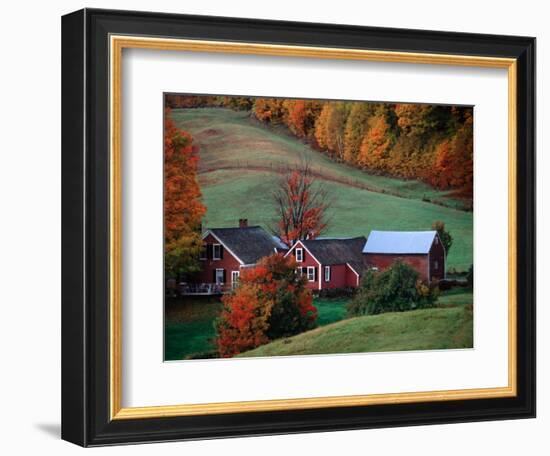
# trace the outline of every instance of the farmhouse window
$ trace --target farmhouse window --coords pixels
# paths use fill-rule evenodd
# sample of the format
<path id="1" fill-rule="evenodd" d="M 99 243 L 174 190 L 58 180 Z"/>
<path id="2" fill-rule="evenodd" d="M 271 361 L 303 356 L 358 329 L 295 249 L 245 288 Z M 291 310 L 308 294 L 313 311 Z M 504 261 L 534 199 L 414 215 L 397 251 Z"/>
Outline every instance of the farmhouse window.
<path id="1" fill-rule="evenodd" d="M 231 276 L 231 284 L 233 289 L 237 287 L 239 281 L 240 271 L 232 271 Z"/>
<path id="2" fill-rule="evenodd" d="M 296 248 L 295 253 L 296 261 L 299 262 L 303 262 L 303 249 L 301 248 Z"/>
<path id="3" fill-rule="evenodd" d="M 219 244 L 213 244 L 213 260 L 219 260 L 223 259 L 223 249 L 221 245 Z"/>
<path id="4" fill-rule="evenodd" d="M 214 282 L 217 284 L 224 284 L 226 280 L 226 273 L 224 269 L 216 269 L 213 271 L 214 275 Z"/>
<path id="5" fill-rule="evenodd" d="M 434 261 L 434 269 L 437 270 L 438 268 L 438 261 Z"/>
<path id="6" fill-rule="evenodd" d="M 331 276 L 331 267 L 329 266 L 325 266 L 324 270 L 325 282 L 330 282 Z"/>
<path id="7" fill-rule="evenodd" d="M 308 267 L 307 268 L 307 275 L 308 281 L 313 282 L 316 280 L 315 275 L 316 268 L 311 266 L 310 266 Z"/>

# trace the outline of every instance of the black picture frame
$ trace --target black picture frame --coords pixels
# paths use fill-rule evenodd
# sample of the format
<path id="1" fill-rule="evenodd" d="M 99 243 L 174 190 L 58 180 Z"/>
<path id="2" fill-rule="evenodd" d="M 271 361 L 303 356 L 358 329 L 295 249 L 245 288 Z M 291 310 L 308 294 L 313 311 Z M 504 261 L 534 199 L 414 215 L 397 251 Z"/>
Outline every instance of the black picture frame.
<path id="1" fill-rule="evenodd" d="M 79 445 L 88 446 L 175 440 L 343 430 L 535 417 L 535 38 L 473 34 L 198 16 L 89 9 L 85 9 L 63 16 L 62 24 L 62 438 Z M 110 420 L 109 276 L 109 37 L 113 34 L 246 42 L 459 55 L 517 58 L 517 219 L 521 221 L 517 227 L 517 396 L 504 398 L 460 400 L 209 415 L 117 420 Z"/>

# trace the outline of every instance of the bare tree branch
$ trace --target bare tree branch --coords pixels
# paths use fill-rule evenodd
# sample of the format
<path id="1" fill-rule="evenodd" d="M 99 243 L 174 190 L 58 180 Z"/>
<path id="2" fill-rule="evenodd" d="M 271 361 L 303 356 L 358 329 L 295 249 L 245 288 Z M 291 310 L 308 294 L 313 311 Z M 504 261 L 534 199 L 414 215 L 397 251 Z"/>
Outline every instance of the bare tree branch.
<path id="1" fill-rule="evenodd" d="M 280 180 L 276 189 L 273 193 L 276 213 L 276 222 L 272 229 L 273 233 L 278 235 L 285 243 L 291 245 L 298 240 L 313 239 L 317 237 L 327 229 L 329 222 L 327 215 L 331 204 L 328 193 L 324 185 L 316 179 L 308 162 L 304 160 L 301 164 L 289 168 Z"/>

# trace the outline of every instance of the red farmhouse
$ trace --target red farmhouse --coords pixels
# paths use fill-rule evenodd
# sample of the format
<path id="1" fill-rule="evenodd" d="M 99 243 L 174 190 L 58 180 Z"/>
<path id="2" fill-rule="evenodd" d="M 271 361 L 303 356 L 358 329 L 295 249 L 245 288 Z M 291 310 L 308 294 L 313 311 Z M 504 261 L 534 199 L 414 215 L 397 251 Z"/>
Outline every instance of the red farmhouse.
<path id="1" fill-rule="evenodd" d="M 445 259 L 446 253 L 437 231 L 416 231 L 412 232 L 390 231 L 371 231 L 363 251 L 369 267 L 384 270 L 389 268 L 397 259 L 411 266 L 419 273 L 421 278 L 429 282 L 433 280 L 440 280 L 445 278 Z"/>
<path id="2" fill-rule="evenodd" d="M 293 256 L 298 265 L 297 272 L 307 278 L 309 289 L 316 290 L 357 287 L 363 274 L 367 269 L 384 270 L 390 267 L 395 261 L 399 260 L 409 265 L 417 271 L 422 279 L 429 282 L 445 278 L 445 260 L 446 252 L 436 231 L 418 231 L 410 232 L 388 231 L 372 231 L 367 240 L 364 236 L 353 238 L 322 238 L 298 241 L 289 249 L 276 237 L 271 235 L 259 226 L 248 226 L 246 219 L 241 219 L 237 228 L 212 228 L 205 231 L 203 235 L 204 246 L 200 259 L 202 267 L 200 272 L 193 277 L 190 283 L 183 283 L 180 291 L 184 294 L 218 294 L 229 291 L 237 285 L 242 268 L 253 266 L 263 257 L 276 253 Z"/>
<path id="3" fill-rule="evenodd" d="M 193 279 L 193 284 L 185 284 L 183 293 L 198 294 L 211 294 L 225 292 L 236 286 L 243 268 L 254 266 L 260 258 L 279 252 L 286 251 L 286 246 L 259 226 L 248 226 L 247 219 L 240 219 L 239 227 L 227 228 L 213 228 L 206 230 L 203 234 L 203 250 L 200 258 L 202 269 Z"/>
<path id="4" fill-rule="evenodd" d="M 366 240 L 365 236 L 356 238 L 338 239 L 320 238 L 313 240 L 297 241 L 285 255 L 293 255 L 298 265 L 298 272 L 308 278 L 308 288 L 316 290 L 351 287 L 357 287 L 361 276 L 366 266 L 362 252 Z"/>

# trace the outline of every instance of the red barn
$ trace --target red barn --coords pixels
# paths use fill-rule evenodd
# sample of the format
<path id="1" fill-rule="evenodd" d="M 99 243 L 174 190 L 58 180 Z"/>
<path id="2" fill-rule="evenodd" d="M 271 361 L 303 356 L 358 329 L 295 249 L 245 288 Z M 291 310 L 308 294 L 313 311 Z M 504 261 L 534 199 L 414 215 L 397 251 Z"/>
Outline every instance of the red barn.
<path id="1" fill-rule="evenodd" d="M 388 269 L 397 259 L 409 265 L 417 271 L 422 279 L 429 282 L 444 279 L 446 266 L 445 262 L 446 252 L 437 231 L 416 231 L 412 232 L 390 231 L 371 231 L 363 250 L 367 262 L 370 268 Z"/>
<path id="2" fill-rule="evenodd" d="M 193 277 L 192 283 L 183 284 L 182 293 L 187 294 L 215 294 L 228 291 L 237 285 L 242 268 L 253 266 L 263 257 L 279 252 L 286 252 L 286 246 L 277 238 L 269 234 L 260 226 L 248 226 L 247 219 L 240 219 L 239 227 L 227 228 L 210 228 L 203 233 L 203 249 L 200 257 L 201 271 Z"/>
<path id="3" fill-rule="evenodd" d="M 313 240 L 307 240 L 297 241 L 285 255 L 293 255 L 298 265 L 298 272 L 308 278 L 308 288 L 314 290 L 353 287 L 357 287 L 362 273 L 366 265 L 362 253 L 367 238 L 361 237 L 341 239 L 320 238 Z"/>

